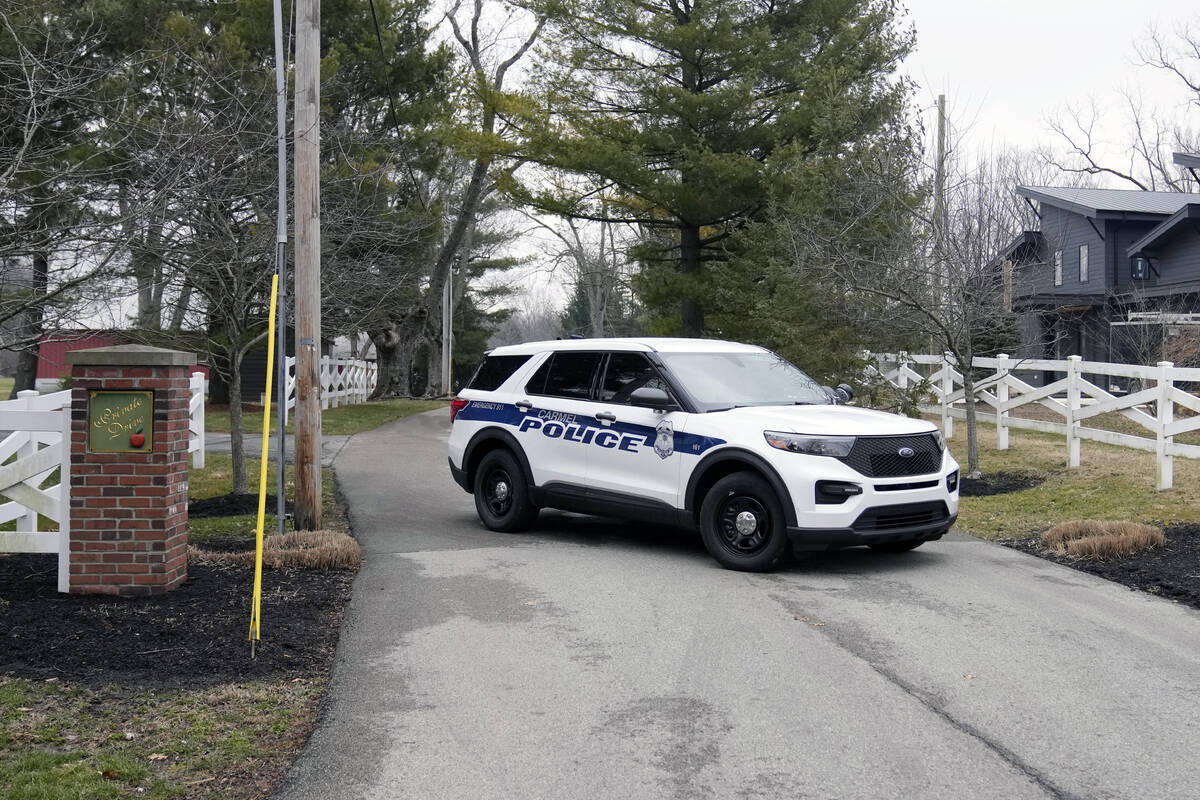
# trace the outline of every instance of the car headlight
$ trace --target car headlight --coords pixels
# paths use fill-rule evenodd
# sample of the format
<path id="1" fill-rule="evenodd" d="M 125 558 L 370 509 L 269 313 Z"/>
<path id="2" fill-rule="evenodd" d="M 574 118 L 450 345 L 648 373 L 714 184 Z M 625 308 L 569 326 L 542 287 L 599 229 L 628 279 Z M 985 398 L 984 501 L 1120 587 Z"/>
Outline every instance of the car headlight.
<path id="1" fill-rule="evenodd" d="M 936 427 L 932 434 L 940 452 L 945 452 L 947 445 L 946 440 L 942 430 Z"/>
<path id="2" fill-rule="evenodd" d="M 819 436 L 769 431 L 765 431 L 764 436 L 769 445 L 775 448 L 790 452 L 839 458 L 847 456 L 850 452 L 855 442 L 855 436 Z"/>

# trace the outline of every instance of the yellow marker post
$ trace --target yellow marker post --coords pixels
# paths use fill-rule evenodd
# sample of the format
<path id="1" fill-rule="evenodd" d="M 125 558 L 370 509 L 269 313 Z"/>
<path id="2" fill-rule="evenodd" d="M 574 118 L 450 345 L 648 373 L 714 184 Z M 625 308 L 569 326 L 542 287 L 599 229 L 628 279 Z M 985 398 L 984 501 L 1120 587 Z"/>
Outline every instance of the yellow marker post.
<path id="1" fill-rule="evenodd" d="M 267 345 L 267 363 L 265 393 L 266 401 L 263 414 L 263 422 L 258 505 L 256 527 L 256 547 L 251 619 L 249 635 L 252 659 L 255 652 L 255 642 L 260 639 L 261 589 L 264 529 L 268 463 L 268 450 L 271 415 L 272 381 L 274 365 L 275 322 L 278 286 L 278 275 L 273 275 L 272 281 L 269 310 Z"/>

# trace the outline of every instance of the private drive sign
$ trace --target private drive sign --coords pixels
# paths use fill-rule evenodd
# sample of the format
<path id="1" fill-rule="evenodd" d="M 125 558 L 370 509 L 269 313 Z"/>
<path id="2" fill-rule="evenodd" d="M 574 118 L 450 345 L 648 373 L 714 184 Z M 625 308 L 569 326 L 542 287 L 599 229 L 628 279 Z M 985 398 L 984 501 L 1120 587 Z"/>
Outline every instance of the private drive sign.
<path id="1" fill-rule="evenodd" d="M 120 391 L 92 390 L 89 394 L 88 421 L 88 450 L 95 452 L 150 452 L 153 448 L 153 391 Z"/>

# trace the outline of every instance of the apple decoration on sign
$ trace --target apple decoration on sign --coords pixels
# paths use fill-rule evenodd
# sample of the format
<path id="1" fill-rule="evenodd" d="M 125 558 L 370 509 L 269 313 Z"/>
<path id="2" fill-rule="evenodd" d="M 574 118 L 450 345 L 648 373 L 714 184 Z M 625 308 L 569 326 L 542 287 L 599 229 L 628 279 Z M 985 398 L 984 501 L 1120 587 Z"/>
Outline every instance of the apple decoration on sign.
<path id="1" fill-rule="evenodd" d="M 143 432 L 143 426 L 139 425 L 135 431 L 135 432 L 130 435 L 130 445 L 134 448 L 141 448 L 145 442 L 145 436 Z"/>

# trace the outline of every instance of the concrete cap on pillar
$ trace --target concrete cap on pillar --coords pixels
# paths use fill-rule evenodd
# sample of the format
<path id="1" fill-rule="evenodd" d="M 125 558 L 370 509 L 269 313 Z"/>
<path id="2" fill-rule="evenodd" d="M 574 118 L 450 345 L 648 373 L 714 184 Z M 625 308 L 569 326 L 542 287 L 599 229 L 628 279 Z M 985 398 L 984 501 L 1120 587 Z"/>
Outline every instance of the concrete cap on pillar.
<path id="1" fill-rule="evenodd" d="M 109 366 L 191 366 L 196 364 L 196 357 L 193 353 L 137 344 L 126 344 L 90 349 L 69 351 L 65 355 L 65 360 L 68 365 Z"/>

